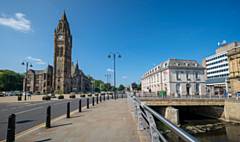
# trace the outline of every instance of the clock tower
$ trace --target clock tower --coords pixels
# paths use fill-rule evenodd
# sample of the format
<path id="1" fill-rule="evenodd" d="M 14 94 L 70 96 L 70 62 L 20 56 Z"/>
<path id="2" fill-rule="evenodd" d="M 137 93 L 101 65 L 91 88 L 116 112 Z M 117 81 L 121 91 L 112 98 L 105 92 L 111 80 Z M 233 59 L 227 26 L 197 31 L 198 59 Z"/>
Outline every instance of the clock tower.
<path id="1" fill-rule="evenodd" d="M 54 32 L 54 68 L 53 85 L 53 89 L 54 89 L 56 93 L 67 93 L 71 92 L 71 74 L 72 54 L 72 36 L 70 30 L 69 24 L 67 20 L 67 18 L 65 12 L 64 13 L 60 20 L 59 21 L 58 25 Z"/>

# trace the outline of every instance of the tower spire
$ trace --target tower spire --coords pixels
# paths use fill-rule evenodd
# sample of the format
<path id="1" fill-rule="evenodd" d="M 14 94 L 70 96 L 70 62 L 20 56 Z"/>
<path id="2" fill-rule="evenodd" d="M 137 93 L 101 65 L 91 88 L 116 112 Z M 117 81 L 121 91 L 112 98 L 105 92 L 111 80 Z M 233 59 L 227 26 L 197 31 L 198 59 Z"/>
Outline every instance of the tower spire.
<path id="1" fill-rule="evenodd" d="M 62 20 L 67 20 L 66 14 L 65 9 L 62 17 Z"/>

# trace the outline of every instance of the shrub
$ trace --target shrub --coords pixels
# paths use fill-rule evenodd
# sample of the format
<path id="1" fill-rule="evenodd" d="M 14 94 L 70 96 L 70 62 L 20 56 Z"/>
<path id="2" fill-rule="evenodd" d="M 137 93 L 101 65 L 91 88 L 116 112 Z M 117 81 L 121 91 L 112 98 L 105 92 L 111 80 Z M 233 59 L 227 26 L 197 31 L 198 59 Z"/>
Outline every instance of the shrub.
<path id="1" fill-rule="evenodd" d="M 43 95 L 42 100 L 51 100 L 51 97 L 49 96 L 44 96 Z"/>
<path id="2" fill-rule="evenodd" d="M 93 96 L 91 95 L 93 94 L 88 94 L 89 97 Z"/>
<path id="3" fill-rule="evenodd" d="M 72 98 L 76 98 L 75 94 L 72 94 L 68 97 Z"/>
<path id="4" fill-rule="evenodd" d="M 80 97 L 87 97 L 85 96 L 87 95 L 84 94 L 80 95 Z"/>
<path id="5" fill-rule="evenodd" d="M 99 96 L 99 94 L 95 94 L 95 96 Z"/>
<path id="6" fill-rule="evenodd" d="M 64 99 L 64 95 L 60 95 L 59 94 L 58 99 Z"/>

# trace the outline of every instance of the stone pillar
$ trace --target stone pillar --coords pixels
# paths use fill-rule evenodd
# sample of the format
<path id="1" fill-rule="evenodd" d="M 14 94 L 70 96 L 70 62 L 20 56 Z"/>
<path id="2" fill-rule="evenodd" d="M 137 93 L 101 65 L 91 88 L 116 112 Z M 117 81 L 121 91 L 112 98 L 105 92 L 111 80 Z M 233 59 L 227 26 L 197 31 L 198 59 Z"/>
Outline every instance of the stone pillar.
<path id="1" fill-rule="evenodd" d="M 203 83 L 200 84 L 199 93 L 201 95 L 206 95 L 206 85 Z"/>
<path id="2" fill-rule="evenodd" d="M 165 111 L 165 118 L 172 122 L 173 124 L 178 125 L 179 123 L 179 110 L 174 108 L 175 107 L 167 107 Z"/>

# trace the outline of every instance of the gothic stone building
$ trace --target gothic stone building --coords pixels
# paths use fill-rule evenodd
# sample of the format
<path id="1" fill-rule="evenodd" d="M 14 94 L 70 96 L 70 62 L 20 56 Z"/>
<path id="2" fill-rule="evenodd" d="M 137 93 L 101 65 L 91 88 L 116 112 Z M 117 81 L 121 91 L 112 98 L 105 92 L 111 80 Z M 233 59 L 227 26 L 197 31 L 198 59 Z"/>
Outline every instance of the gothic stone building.
<path id="1" fill-rule="evenodd" d="M 60 20 L 57 27 L 54 32 L 54 74 L 53 87 L 55 91 L 55 92 L 62 93 L 67 93 L 71 91 L 71 74 L 72 54 L 72 37 L 68 21 L 67 20 L 65 13 L 64 14 Z"/>
<path id="2" fill-rule="evenodd" d="M 54 67 L 50 66 L 45 70 L 29 70 L 26 75 L 27 79 L 27 84 L 26 91 L 29 91 L 34 93 L 38 92 L 39 93 L 49 93 L 53 92 L 58 93 L 69 93 L 73 91 L 76 92 L 83 92 L 90 91 L 91 82 L 90 81 L 88 77 L 79 69 L 78 64 L 77 62 L 76 67 L 72 69 L 72 55 L 72 37 L 68 21 L 65 12 L 59 21 L 59 22 L 54 32 Z"/>
<path id="3" fill-rule="evenodd" d="M 51 65 L 47 65 L 49 66 L 44 70 L 31 70 L 33 69 L 28 70 L 27 74 L 26 78 L 27 77 L 26 81 L 27 81 L 26 89 L 28 92 L 37 93 L 44 93 L 42 94 L 48 93 L 52 91 L 52 85 L 53 67 Z M 25 82 L 23 83 L 25 86 Z M 25 87 L 24 85 L 23 88 Z M 25 81 L 25 79 L 23 80 Z"/>

